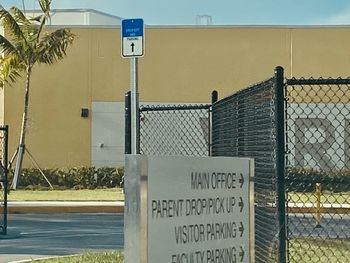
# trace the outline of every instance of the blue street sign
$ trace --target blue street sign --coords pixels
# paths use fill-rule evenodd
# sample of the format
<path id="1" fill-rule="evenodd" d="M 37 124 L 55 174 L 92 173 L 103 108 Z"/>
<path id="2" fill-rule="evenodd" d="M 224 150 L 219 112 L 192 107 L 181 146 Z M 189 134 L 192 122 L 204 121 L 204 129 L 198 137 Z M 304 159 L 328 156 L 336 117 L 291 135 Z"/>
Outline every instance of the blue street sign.
<path id="1" fill-rule="evenodd" d="M 139 57 L 144 55 L 144 24 L 143 19 L 137 18 L 135 19 L 126 19 L 122 20 L 121 35 L 122 33 L 122 56 L 125 57 Z"/>
<path id="2" fill-rule="evenodd" d="M 122 21 L 122 37 L 130 37 L 143 36 L 144 26 L 143 19 L 125 19 L 123 20 Z"/>

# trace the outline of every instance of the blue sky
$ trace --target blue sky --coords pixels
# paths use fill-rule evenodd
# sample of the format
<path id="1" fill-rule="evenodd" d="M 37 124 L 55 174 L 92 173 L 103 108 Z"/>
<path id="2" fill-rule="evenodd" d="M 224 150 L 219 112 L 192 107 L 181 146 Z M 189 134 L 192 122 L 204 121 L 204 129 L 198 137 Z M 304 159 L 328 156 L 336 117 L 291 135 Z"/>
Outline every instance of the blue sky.
<path id="1" fill-rule="evenodd" d="M 212 17 L 212 21 L 214 25 L 345 25 L 350 25 L 350 0 L 53 0 L 52 8 L 60 8 L 64 9 L 75 8 L 90 8 L 125 18 L 142 17 L 148 25 L 191 25 L 195 24 L 197 15 L 208 15 Z M 14 5 L 22 8 L 22 0 L 1 0 L 1 4 L 7 8 Z M 38 8 L 37 0 L 23 0 L 27 9 Z"/>

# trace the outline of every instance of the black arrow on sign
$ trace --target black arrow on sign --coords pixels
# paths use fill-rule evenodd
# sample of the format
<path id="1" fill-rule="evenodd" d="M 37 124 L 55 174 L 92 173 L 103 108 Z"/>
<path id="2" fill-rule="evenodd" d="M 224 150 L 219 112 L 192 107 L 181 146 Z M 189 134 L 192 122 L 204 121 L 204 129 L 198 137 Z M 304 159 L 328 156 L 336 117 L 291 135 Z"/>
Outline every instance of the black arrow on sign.
<path id="1" fill-rule="evenodd" d="M 134 52 L 134 48 L 135 44 L 133 43 L 131 43 L 132 52 Z"/>
<path id="2" fill-rule="evenodd" d="M 242 173 L 240 174 L 241 178 L 239 179 L 240 187 L 241 189 L 244 183 L 244 178 Z"/>
<path id="3" fill-rule="evenodd" d="M 239 253 L 241 263 L 243 261 L 245 252 L 244 251 L 241 245 L 240 247 L 241 251 Z"/>
<path id="4" fill-rule="evenodd" d="M 244 230 L 244 226 L 242 222 L 240 222 L 240 226 L 239 229 L 240 233 L 240 237 L 244 236 L 243 235 Z"/>
<path id="5" fill-rule="evenodd" d="M 244 205 L 242 197 L 240 197 L 239 205 L 240 209 L 240 212 L 242 212 Z"/>

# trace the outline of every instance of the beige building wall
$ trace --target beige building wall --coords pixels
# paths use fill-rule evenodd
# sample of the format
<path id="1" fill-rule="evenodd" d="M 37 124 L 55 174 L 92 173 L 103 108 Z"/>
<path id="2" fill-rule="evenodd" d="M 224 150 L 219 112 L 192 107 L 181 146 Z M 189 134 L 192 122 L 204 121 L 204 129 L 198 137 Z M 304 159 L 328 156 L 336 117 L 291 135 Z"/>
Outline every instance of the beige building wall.
<path id="1" fill-rule="evenodd" d="M 336 27 L 334 28 L 311 28 L 307 29 L 303 28 L 291 30 L 291 37 L 292 54 L 293 76 L 299 76 L 308 77 L 312 76 L 316 77 L 321 76 L 326 77 L 346 77 L 350 76 L 350 45 L 350 27 Z"/>
<path id="2" fill-rule="evenodd" d="M 280 65 L 284 67 L 286 76 L 305 77 L 334 77 L 350 75 L 350 28 L 297 28 L 275 27 L 171 27 L 152 27 L 145 30 L 145 57 L 139 59 L 139 78 L 140 100 L 146 102 L 209 102 L 212 89 L 218 90 L 221 98 L 249 85 L 272 76 L 275 66 Z M 73 32 L 78 36 L 74 44 L 69 50 L 67 58 L 53 66 L 37 66 L 33 73 L 30 103 L 30 124 L 27 147 L 42 167 L 67 167 L 91 164 L 91 113 L 87 119 L 80 116 L 81 107 L 91 109 L 93 102 L 123 102 L 125 92 L 129 89 L 130 61 L 120 57 L 120 30 L 116 28 L 74 28 Z M 23 89 L 24 83 L 20 81 L 14 88 L 6 87 L 5 106 L 5 123 L 10 125 L 10 155 L 15 150 L 18 140 L 23 98 Z M 26 165 L 31 166 L 27 159 Z"/>

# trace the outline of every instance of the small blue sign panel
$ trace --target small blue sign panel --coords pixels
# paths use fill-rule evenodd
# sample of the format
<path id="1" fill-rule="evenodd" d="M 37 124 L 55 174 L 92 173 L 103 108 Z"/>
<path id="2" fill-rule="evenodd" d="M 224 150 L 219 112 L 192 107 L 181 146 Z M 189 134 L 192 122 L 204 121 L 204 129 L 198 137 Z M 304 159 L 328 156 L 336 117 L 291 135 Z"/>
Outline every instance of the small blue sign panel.
<path id="1" fill-rule="evenodd" d="M 126 19 L 122 20 L 122 37 L 132 37 L 143 36 L 144 25 L 143 20 L 144 19 Z"/>
<path id="2" fill-rule="evenodd" d="M 144 55 L 144 24 L 143 19 L 137 18 L 133 19 L 126 19 L 122 20 L 121 35 L 122 33 L 122 56 L 125 57 L 140 57 Z"/>

